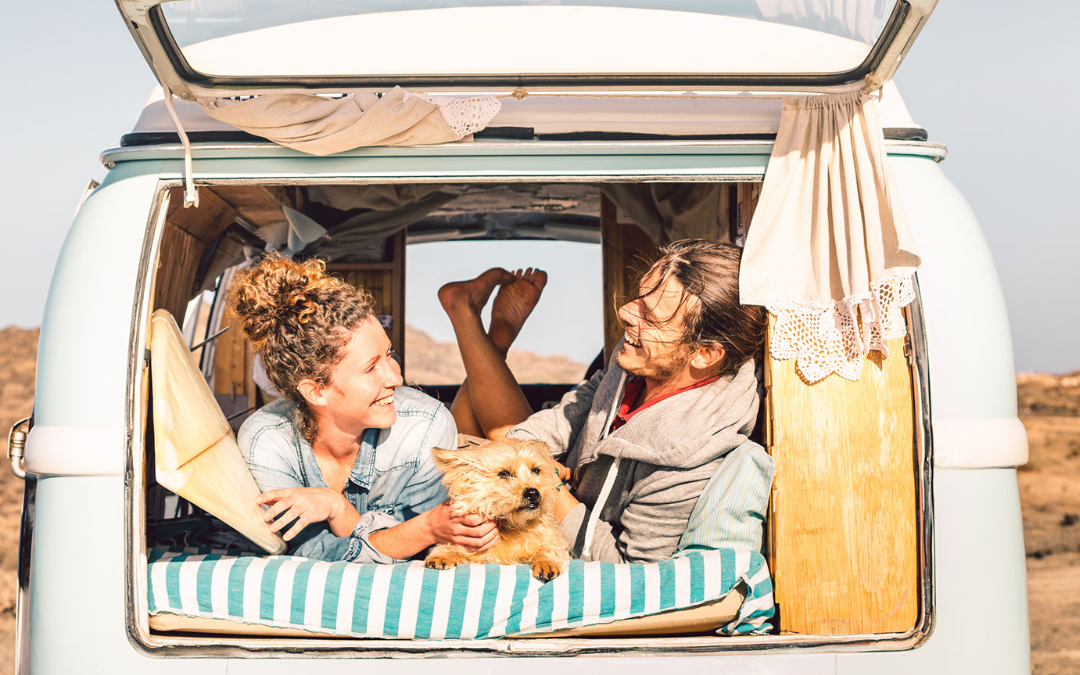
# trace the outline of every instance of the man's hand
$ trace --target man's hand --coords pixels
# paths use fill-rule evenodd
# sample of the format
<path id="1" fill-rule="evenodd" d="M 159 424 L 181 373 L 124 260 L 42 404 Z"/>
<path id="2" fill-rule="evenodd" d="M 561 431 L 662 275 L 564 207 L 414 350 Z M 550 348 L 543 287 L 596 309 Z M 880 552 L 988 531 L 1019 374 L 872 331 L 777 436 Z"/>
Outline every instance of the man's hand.
<path id="1" fill-rule="evenodd" d="M 329 488 L 303 487 L 270 490 L 256 497 L 256 504 L 269 507 L 263 513 L 263 518 L 270 526 L 271 531 L 278 532 L 295 520 L 295 524 L 282 536 L 285 541 L 290 541 L 309 524 L 327 521 L 332 532 L 339 537 L 350 535 L 360 516 L 343 495 Z"/>
<path id="2" fill-rule="evenodd" d="M 488 520 L 477 514 L 457 514 L 451 507 L 449 499 L 425 513 L 431 537 L 435 543 L 444 543 L 460 546 L 470 552 L 478 552 L 495 544 L 499 538 L 498 524 L 492 520 Z"/>

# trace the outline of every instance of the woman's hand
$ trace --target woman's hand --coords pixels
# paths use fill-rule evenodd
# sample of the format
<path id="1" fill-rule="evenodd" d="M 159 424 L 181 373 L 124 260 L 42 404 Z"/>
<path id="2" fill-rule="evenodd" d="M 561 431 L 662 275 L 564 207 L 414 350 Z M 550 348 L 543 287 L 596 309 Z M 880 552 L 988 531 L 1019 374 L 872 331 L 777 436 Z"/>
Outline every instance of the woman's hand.
<path id="1" fill-rule="evenodd" d="M 285 541 L 290 541 L 309 524 L 327 521 L 332 532 L 339 537 L 349 536 L 360 517 L 358 513 L 346 499 L 344 495 L 329 488 L 305 487 L 297 487 L 271 490 L 263 493 L 254 500 L 259 505 L 269 506 L 263 513 L 263 518 L 270 526 L 271 531 L 278 532 L 295 519 L 296 523 L 282 536 Z"/>
<path id="2" fill-rule="evenodd" d="M 431 538 L 437 543 L 444 543 L 458 545 L 471 552 L 481 551 L 495 544 L 499 538 L 499 530 L 496 522 L 475 514 L 460 515 L 454 512 L 449 499 L 424 514 L 427 522 Z"/>

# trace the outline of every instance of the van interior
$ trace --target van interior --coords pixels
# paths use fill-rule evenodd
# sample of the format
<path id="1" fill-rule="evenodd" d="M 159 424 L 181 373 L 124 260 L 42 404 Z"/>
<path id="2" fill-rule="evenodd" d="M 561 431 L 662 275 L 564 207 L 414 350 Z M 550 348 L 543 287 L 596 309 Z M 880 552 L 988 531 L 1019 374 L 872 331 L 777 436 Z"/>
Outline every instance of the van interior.
<path id="1" fill-rule="evenodd" d="M 556 382 L 522 378 L 522 387 L 534 410 L 549 405 L 604 364 L 623 333 L 614 310 L 635 291 L 638 275 L 657 257 L 660 246 L 673 239 L 696 235 L 743 244 L 757 200 L 761 183 L 743 182 L 597 185 L 583 182 L 473 182 L 462 183 L 362 184 L 209 184 L 200 186 L 197 208 L 183 208 L 182 187 L 168 188 L 161 194 L 165 209 L 151 294 L 152 310 L 165 309 L 173 315 L 218 404 L 235 432 L 249 413 L 273 399 L 260 378 L 254 352 L 223 306 L 235 267 L 269 247 L 324 258 L 329 271 L 373 294 L 380 319 L 402 361 L 405 380 L 449 405 L 458 387 L 452 381 L 424 381 L 413 375 L 435 342 L 409 338 L 407 265 L 424 246 L 453 246 L 453 256 L 467 256 L 482 241 L 569 241 L 599 247 L 599 269 L 582 270 L 578 283 L 598 291 L 595 356 L 587 370 L 569 372 Z M 872 351 L 858 383 L 831 377 L 811 385 L 800 377 L 793 361 L 771 359 L 767 347 L 757 358 L 764 397 L 753 438 L 770 452 L 777 466 L 763 552 L 773 576 L 777 613 L 773 628 L 778 635 L 891 635 L 914 630 L 925 610 L 922 590 L 927 572 L 922 501 L 924 463 L 917 374 L 910 337 L 897 340 L 889 360 Z M 210 516 L 155 483 L 151 395 L 144 392 L 145 466 L 145 545 L 245 546 L 243 538 L 213 539 Z M 701 628 L 669 626 L 661 635 L 695 634 Z M 908 308 L 909 324 L 919 310 L 917 301 Z M 239 624 L 223 632 L 246 633 Z"/>

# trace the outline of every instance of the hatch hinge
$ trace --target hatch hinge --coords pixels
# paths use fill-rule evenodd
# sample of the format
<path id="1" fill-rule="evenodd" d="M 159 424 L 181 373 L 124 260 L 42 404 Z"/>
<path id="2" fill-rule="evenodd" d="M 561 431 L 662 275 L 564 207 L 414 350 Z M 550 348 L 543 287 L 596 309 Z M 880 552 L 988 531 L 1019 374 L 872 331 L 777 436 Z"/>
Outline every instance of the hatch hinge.
<path id="1" fill-rule="evenodd" d="M 184 209 L 193 206 L 198 208 L 199 202 L 197 189 L 194 184 L 192 164 L 192 154 L 190 141 L 174 109 L 172 92 L 163 83 L 164 100 L 168 111 L 173 121 L 184 149 Z"/>

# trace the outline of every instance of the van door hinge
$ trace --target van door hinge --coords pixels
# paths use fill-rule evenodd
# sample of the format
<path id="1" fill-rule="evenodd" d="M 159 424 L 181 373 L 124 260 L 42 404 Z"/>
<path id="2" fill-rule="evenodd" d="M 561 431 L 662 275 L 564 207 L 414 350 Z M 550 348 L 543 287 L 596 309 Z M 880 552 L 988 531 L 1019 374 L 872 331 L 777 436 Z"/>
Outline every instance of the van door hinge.
<path id="1" fill-rule="evenodd" d="M 9 459 L 10 459 L 12 471 L 17 478 L 25 480 L 26 476 L 26 472 L 24 466 L 25 448 L 28 435 L 28 428 L 31 418 L 27 417 L 18 421 L 11 427 L 9 434 L 7 453 Z"/>

